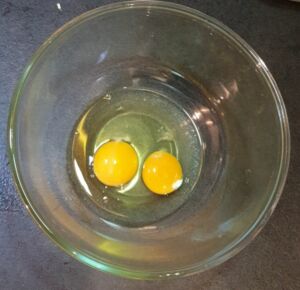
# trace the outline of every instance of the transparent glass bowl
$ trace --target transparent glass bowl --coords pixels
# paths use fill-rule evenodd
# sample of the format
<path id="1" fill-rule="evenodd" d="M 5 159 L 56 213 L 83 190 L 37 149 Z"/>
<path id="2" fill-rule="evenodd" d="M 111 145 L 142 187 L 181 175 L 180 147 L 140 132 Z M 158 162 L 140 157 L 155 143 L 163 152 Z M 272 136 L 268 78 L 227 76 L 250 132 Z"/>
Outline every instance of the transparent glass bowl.
<path id="1" fill-rule="evenodd" d="M 279 90 L 264 63 L 246 43 L 232 31 L 211 17 L 189 8 L 167 2 L 133 1 L 104 6 L 83 14 L 66 24 L 52 35 L 37 51 L 26 68 L 15 91 L 10 112 L 8 134 L 10 160 L 15 179 L 25 205 L 33 217 L 48 236 L 70 255 L 94 268 L 130 278 L 153 279 L 176 277 L 206 270 L 228 259 L 245 247 L 259 232 L 272 213 L 282 191 L 288 168 L 290 145 L 288 121 L 284 105 Z M 186 80 L 193 88 L 191 95 L 185 90 L 186 97 L 197 102 L 197 90 L 206 106 L 193 106 L 193 118 L 198 121 L 200 133 L 203 139 L 203 170 L 190 198 L 181 207 L 166 218 L 147 225 L 128 227 L 112 223 L 103 218 L 88 207 L 78 194 L 76 186 L 71 182 L 67 164 L 68 143 L 75 124 L 82 112 L 100 96 L 124 83 L 133 85 L 134 72 L 151 68 L 151 64 L 170 69 L 170 74 L 158 69 L 152 78 L 172 87 L 179 80 Z M 111 73 L 110 68 L 126 67 L 126 62 L 131 63 L 127 67 L 127 75 Z M 106 70 L 110 72 L 105 82 L 97 85 Z M 210 114 L 214 115 L 213 119 L 206 118 Z"/>

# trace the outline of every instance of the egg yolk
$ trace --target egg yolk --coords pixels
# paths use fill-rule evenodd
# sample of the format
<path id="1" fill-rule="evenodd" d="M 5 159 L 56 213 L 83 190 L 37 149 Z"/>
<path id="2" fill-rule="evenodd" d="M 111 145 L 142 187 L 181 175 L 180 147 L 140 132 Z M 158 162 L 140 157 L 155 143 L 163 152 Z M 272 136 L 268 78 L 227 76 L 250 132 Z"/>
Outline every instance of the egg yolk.
<path id="1" fill-rule="evenodd" d="M 106 185 L 115 187 L 120 186 L 129 182 L 133 178 L 137 171 L 138 167 L 138 157 L 136 152 L 133 147 L 129 144 L 125 142 L 121 141 L 109 141 L 101 146 L 96 152 L 94 156 L 93 168 L 95 175 L 99 181 Z"/>
<path id="2" fill-rule="evenodd" d="M 149 156 L 145 161 L 143 167 L 142 176 L 144 183 L 149 190 L 157 194 L 161 195 L 165 195 L 175 191 L 181 186 L 183 177 L 182 170 L 181 166 L 178 160 L 172 155 L 166 152 L 162 151 L 156 151 Z"/>

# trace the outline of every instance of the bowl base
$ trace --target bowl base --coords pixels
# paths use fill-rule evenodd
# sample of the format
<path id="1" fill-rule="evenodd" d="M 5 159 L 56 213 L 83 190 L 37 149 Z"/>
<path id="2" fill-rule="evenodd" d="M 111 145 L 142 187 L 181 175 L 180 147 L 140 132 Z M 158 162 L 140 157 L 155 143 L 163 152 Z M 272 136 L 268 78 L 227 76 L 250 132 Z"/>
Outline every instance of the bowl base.
<path id="1" fill-rule="evenodd" d="M 75 126 L 70 140 L 69 167 L 70 175 L 75 188 L 84 204 L 93 210 L 99 217 L 111 222 L 121 225 L 134 227 L 148 225 L 160 221 L 180 208 L 194 193 L 207 198 L 211 187 L 221 168 L 222 153 L 221 149 L 222 135 L 222 129 L 215 111 L 200 87 L 196 86 L 192 81 L 171 69 L 151 61 L 139 58 L 129 60 L 108 66 L 106 70 L 101 69 L 102 74 L 96 78 L 91 90 L 100 94 L 81 116 Z M 120 187 L 108 187 L 98 181 L 93 172 L 93 155 L 101 145 L 110 140 L 122 140 L 130 143 L 135 149 L 139 158 L 139 166 L 136 176 L 127 184 Z M 148 155 L 159 150 L 167 151 L 177 157 L 181 163 L 184 176 L 182 186 L 175 192 L 167 196 L 158 196 L 150 192 L 145 186 L 141 178 L 142 165 Z M 203 190 L 194 192 L 195 185 L 199 189 L 199 184 L 203 184 Z M 117 82 L 110 82 L 112 74 Z"/>

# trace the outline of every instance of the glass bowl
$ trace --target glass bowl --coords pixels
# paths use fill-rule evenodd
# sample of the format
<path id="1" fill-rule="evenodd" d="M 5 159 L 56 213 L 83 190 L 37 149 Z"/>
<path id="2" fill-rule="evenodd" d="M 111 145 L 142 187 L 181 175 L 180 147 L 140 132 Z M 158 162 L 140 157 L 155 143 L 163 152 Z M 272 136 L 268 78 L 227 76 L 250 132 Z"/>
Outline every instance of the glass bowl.
<path id="1" fill-rule="evenodd" d="M 206 270 L 227 260 L 241 250 L 258 234 L 276 206 L 284 185 L 288 168 L 290 147 L 289 130 L 286 112 L 280 93 L 268 69 L 253 49 L 231 30 L 211 17 L 190 8 L 166 2 L 146 1 L 131 1 L 118 3 L 97 8 L 70 21 L 54 33 L 36 52 L 27 66 L 16 88 L 10 110 L 8 136 L 10 161 L 17 186 L 26 207 L 34 219 L 50 238 L 69 254 L 91 267 L 125 277 L 143 279 L 156 279 L 182 276 Z M 199 153 L 185 143 L 184 158 L 201 161 L 201 168 L 184 168 L 185 176 L 193 176 L 194 180 L 186 199 L 159 219 L 140 219 L 144 212 L 138 207 L 133 208 L 139 213 L 123 223 L 105 215 L 105 209 L 98 208 L 88 197 L 82 194 L 83 188 L 72 181 L 72 169 L 68 166 L 71 136 L 80 116 L 100 98 L 120 89 L 136 90 L 141 87 L 144 91 L 153 90 L 162 95 L 166 94 L 170 101 L 182 108 L 199 136 Z M 166 110 L 157 116 L 173 117 L 172 113 Z M 137 110 L 143 105 L 138 100 L 131 105 Z M 186 129 L 186 124 L 178 118 L 179 125 Z M 109 112 L 111 105 L 105 105 Z M 134 224 L 135 217 L 139 222 Z"/>

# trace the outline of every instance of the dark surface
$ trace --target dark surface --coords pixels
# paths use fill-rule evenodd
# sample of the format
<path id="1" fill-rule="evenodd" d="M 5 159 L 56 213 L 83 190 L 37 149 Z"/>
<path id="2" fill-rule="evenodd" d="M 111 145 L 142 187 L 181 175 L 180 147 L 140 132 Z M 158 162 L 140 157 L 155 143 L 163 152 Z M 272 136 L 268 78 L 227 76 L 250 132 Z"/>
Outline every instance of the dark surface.
<path id="1" fill-rule="evenodd" d="M 74 289 L 136 289 L 140 290 L 155 289 L 185 289 L 189 290 L 232 289 L 300 289 L 300 156 L 297 149 L 300 145 L 300 4 L 286 1 L 258 0 L 213 0 L 175 1 L 200 10 L 222 21 L 243 37 L 258 53 L 264 60 L 276 79 L 283 96 L 289 116 L 292 141 L 291 163 L 288 179 L 282 197 L 274 214 L 260 235 L 246 249 L 226 263 L 205 273 L 174 280 L 149 282 L 145 281 L 133 281 L 111 276 L 89 268 L 72 259 L 55 246 L 32 221 L 22 204 L 15 190 L 9 171 L 5 145 L 6 123 L 10 99 L 17 80 L 29 57 L 50 34 L 68 20 L 88 10 L 113 1 L 61 0 L 62 12 L 55 6 L 58 1 L 46 0 L 20 0 L 8 1 L 0 0 L 0 289 L 6 290 L 25 289 L 49 289 L 53 290 Z"/>

